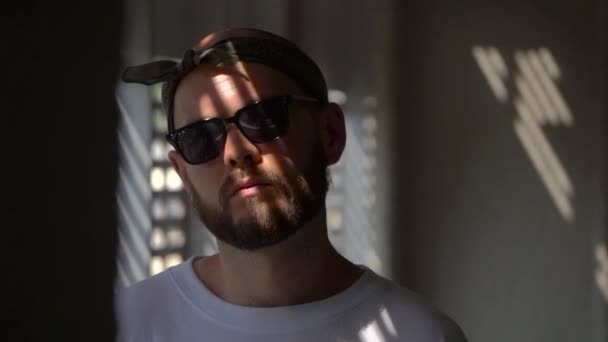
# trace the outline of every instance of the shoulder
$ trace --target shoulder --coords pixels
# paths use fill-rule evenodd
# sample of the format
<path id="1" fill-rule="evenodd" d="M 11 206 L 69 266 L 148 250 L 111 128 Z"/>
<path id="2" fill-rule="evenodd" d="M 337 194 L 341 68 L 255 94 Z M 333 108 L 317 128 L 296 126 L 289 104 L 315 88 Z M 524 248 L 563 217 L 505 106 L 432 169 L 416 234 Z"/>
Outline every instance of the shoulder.
<path id="1" fill-rule="evenodd" d="M 380 317 L 383 321 L 397 333 L 401 330 L 401 334 L 406 333 L 411 340 L 424 341 L 466 342 L 467 340 L 464 333 L 458 324 L 450 317 L 435 306 L 428 300 L 420 295 L 404 287 L 389 279 L 376 275 L 378 282 L 382 283 L 381 290 L 376 297 L 377 305 L 379 305 Z"/>
<path id="2" fill-rule="evenodd" d="M 126 287 L 122 288 L 116 290 L 115 299 L 115 305 L 118 312 L 149 309 L 152 304 L 162 302 L 163 297 L 170 293 L 170 288 L 173 287 L 170 272 L 170 270 L 166 270 L 156 275 Z"/>
<path id="3" fill-rule="evenodd" d="M 117 341 L 149 340 L 146 336 L 158 327 L 158 322 L 166 321 L 170 313 L 172 303 L 176 303 L 179 296 L 171 273 L 171 268 L 160 273 L 151 277 L 126 287 L 117 289 L 114 298 L 114 308 L 117 325 L 118 335 Z"/>

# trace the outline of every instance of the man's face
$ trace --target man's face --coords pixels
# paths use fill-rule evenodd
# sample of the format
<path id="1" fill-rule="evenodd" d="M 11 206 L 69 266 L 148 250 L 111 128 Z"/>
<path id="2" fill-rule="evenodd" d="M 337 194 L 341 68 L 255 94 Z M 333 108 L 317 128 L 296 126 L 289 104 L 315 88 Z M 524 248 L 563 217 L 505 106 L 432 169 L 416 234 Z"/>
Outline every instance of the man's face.
<path id="1" fill-rule="evenodd" d="M 316 105 L 292 100 L 289 107 L 290 126 L 285 135 L 279 139 L 257 145 L 248 140 L 234 124 L 229 124 L 223 153 L 218 157 L 200 165 L 187 164 L 176 152 L 170 152 L 170 158 L 192 198 L 193 204 L 203 222 L 217 238 L 237 248 L 253 250 L 278 243 L 286 239 L 312 218 L 323 206 L 328 186 L 327 165 Z M 237 110 L 254 101 L 280 95 L 302 95 L 297 86 L 284 75 L 268 67 L 257 64 L 243 63 L 238 68 L 222 69 L 210 67 L 200 67 L 191 73 L 180 83 L 175 96 L 175 127 L 179 128 L 202 119 L 214 117 L 225 119 L 233 116 Z"/>

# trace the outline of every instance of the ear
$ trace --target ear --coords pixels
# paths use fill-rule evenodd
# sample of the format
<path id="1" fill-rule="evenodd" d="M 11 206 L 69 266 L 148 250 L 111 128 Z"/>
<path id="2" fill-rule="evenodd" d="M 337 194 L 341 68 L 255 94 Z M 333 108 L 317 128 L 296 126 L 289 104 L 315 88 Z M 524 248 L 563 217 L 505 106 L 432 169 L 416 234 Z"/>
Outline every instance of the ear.
<path id="1" fill-rule="evenodd" d="M 340 106 L 335 103 L 329 103 L 322 108 L 324 119 L 323 125 L 325 126 L 324 143 L 326 158 L 329 166 L 330 165 L 336 164 L 340 159 L 345 147 L 346 141 L 346 132 L 344 114 Z"/>
<path id="2" fill-rule="evenodd" d="M 185 189 L 191 197 L 192 194 L 191 183 L 189 179 L 186 167 L 186 162 L 178 152 L 174 150 L 168 152 L 168 157 L 174 169 L 177 173 L 182 181 Z"/>

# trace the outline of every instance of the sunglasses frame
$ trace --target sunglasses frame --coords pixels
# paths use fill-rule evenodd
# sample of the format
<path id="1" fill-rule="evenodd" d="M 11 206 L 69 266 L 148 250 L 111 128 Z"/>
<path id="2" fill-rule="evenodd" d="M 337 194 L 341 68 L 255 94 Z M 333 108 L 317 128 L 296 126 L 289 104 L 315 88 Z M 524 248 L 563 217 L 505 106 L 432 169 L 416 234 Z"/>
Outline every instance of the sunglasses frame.
<path id="1" fill-rule="evenodd" d="M 194 163 L 185 156 L 178 138 L 182 133 L 196 125 L 212 120 L 221 122 L 223 125 L 222 144 L 225 144 L 227 132 L 227 125 L 233 123 L 246 138 L 255 144 L 259 144 L 269 142 L 280 138 L 283 135 L 279 135 L 271 139 L 264 141 L 257 142 L 250 139 L 241 126 L 239 121 L 240 115 L 250 108 L 258 105 L 263 102 L 281 100 L 286 108 L 286 115 L 289 115 L 289 101 L 301 101 L 319 104 L 323 103 L 323 101 L 313 97 L 294 95 L 282 95 L 256 100 L 244 106 L 235 112 L 233 116 L 225 119 L 214 117 L 206 118 L 189 124 L 166 134 L 166 139 L 183 158 L 189 163 L 193 165 L 197 165 L 205 163 L 217 158 L 217 156 L 197 163 Z M 285 129 L 289 128 L 289 120 L 287 122 Z M 223 150 L 223 146 L 220 148 Z"/>

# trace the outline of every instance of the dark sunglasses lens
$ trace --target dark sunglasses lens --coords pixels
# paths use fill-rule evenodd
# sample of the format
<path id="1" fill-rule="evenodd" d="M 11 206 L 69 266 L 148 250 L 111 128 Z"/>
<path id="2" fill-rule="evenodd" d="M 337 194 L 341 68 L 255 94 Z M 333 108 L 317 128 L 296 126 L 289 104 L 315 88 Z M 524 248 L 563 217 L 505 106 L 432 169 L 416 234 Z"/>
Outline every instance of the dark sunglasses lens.
<path id="1" fill-rule="evenodd" d="M 242 131 L 248 139 L 256 143 L 264 143 L 275 139 L 285 134 L 289 123 L 289 118 L 287 101 L 283 98 L 275 99 L 265 100 L 244 109 L 239 116 L 239 124 Z"/>
<path id="2" fill-rule="evenodd" d="M 225 132 L 224 127 L 221 121 L 216 119 L 211 119 L 188 126 L 180 132 L 177 138 L 181 151 L 182 155 L 186 161 L 192 164 L 200 164 L 218 157 L 222 152 Z"/>

